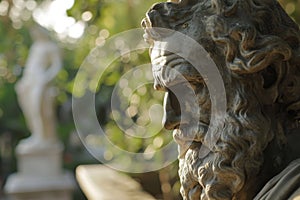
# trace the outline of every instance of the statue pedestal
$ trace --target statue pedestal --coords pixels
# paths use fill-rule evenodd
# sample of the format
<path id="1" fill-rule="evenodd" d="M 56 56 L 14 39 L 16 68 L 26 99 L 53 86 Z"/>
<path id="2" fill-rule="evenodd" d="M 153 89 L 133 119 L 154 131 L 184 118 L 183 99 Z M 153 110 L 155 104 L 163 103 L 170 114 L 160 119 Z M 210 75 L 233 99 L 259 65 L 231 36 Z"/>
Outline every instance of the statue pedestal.
<path id="1" fill-rule="evenodd" d="M 25 145 L 23 141 L 16 148 L 18 167 L 18 172 L 9 176 L 4 189 L 7 195 L 8 195 L 14 200 L 72 200 L 72 191 L 75 185 L 74 179 L 72 175 L 62 169 L 62 157 L 63 145 L 56 143 L 52 143 L 52 145 L 40 143 L 40 146 L 29 145 L 29 142 Z"/>

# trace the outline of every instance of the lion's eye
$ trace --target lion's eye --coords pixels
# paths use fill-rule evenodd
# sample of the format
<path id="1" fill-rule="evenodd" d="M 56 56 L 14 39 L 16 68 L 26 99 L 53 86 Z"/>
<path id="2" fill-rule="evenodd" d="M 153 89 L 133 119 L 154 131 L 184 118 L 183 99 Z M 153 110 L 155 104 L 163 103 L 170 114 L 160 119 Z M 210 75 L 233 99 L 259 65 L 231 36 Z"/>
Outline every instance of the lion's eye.
<path id="1" fill-rule="evenodd" d="M 184 23 L 183 25 L 182 23 L 182 28 L 184 29 L 188 27 L 190 25 L 188 23 Z"/>

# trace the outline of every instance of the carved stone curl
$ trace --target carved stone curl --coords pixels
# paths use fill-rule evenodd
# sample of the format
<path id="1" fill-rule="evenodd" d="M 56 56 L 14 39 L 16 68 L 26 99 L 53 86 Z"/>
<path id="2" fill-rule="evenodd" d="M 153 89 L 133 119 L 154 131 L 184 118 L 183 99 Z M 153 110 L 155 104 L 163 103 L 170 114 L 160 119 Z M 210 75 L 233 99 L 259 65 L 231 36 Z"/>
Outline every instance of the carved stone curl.
<path id="1" fill-rule="evenodd" d="M 171 62 L 176 56 L 165 50 L 161 49 L 155 51 L 150 49 L 156 88 L 168 92 L 165 101 L 165 129 L 175 129 L 174 137 L 180 148 L 186 150 L 180 153 L 179 161 L 180 165 L 181 193 L 184 199 L 223 199 L 279 199 L 284 200 L 296 195 L 295 191 L 300 187 L 300 70 L 300 33 L 298 25 L 289 18 L 276 0 L 186 0 L 174 1 L 156 4 L 147 12 L 147 16 L 142 23 L 146 33 L 145 38 L 152 45 L 152 49 L 157 45 L 162 45 L 162 39 L 173 32 L 163 33 L 154 28 L 159 27 L 178 31 L 190 37 L 203 46 L 215 63 L 223 79 L 226 92 L 227 109 L 225 113 L 211 120 L 211 103 L 210 96 L 206 83 L 197 72 L 192 65 L 184 61 L 175 63 Z M 172 81 L 176 84 L 170 77 L 174 77 L 167 68 L 174 68 L 188 80 L 198 98 L 200 116 L 198 120 L 200 125 L 196 127 L 188 123 L 181 127 L 182 119 L 178 101 L 169 89 Z M 212 147 L 208 139 L 214 135 L 221 135 Z M 204 157 L 200 156 L 202 145 L 210 150 Z M 193 109 L 188 109 L 186 113 L 194 113 Z M 207 132 L 207 125 L 212 127 L 211 131 Z M 188 107 L 188 100 L 181 111 Z M 191 132 L 195 133 L 193 138 L 189 137 Z M 192 145 L 185 147 L 188 141 Z M 157 62 L 160 58 L 163 62 Z"/>

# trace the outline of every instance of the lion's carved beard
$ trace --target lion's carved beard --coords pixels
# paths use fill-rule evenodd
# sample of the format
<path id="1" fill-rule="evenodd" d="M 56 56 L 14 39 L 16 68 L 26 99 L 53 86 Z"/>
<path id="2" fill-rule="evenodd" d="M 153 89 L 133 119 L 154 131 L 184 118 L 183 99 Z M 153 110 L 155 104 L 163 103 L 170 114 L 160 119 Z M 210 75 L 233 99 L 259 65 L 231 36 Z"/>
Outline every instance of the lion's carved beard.
<path id="1" fill-rule="evenodd" d="M 212 130 L 211 134 L 215 134 L 219 133 L 220 137 L 207 156 L 203 158 L 198 157 L 201 153 L 201 145 L 205 145 L 205 138 L 202 144 L 194 142 L 180 159 L 180 165 L 179 173 L 182 185 L 181 192 L 184 199 L 195 200 L 218 199 L 237 199 L 236 195 L 246 186 L 248 177 L 254 178 L 259 172 L 263 163 L 263 151 L 272 137 L 273 132 L 270 129 L 270 120 L 262 114 L 261 107 L 256 99 L 252 89 L 246 88 L 251 86 L 239 83 L 236 80 L 236 83 L 232 83 L 233 89 L 230 90 L 232 96 L 228 98 L 228 111 L 225 116 L 222 116 L 223 121 L 218 121 L 212 122 Z M 185 143 L 178 138 L 175 139 L 181 146 Z M 254 196 L 246 198 L 252 199 Z"/>

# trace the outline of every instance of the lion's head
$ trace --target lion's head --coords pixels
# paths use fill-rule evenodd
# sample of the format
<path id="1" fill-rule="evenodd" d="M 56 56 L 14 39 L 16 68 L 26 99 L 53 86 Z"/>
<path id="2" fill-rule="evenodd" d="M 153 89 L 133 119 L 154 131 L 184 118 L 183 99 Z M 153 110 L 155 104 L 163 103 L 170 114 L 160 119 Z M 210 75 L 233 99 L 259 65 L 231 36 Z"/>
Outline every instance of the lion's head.
<path id="1" fill-rule="evenodd" d="M 179 172 L 182 184 L 181 193 L 185 199 L 252 199 L 265 182 L 299 154 L 291 152 L 289 157 L 284 152 L 290 144 L 288 138 L 294 136 L 299 124 L 300 116 L 300 34 L 298 26 L 290 19 L 275 0 L 183 0 L 156 4 L 148 11 L 147 16 L 142 23 L 146 33 L 145 38 L 152 46 L 150 51 L 155 82 L 155 88 L 166 91 L 167 95 L 165 99 L 165 128 L 174 130 L 174 137 L 182 149 L 186 149 L 180 157 L 180 168 Z M 194 68 L 191 64 L 181 57 L 164 49 L 163 43 L 168 45 L 168 38 L 177 31 L 190 37 L 203 46 L 215 63 L 223 79 L 226 91 L 227 108 L 226 113 L 212 121 L 210 95 L 204 78 Z M 170 89 L 178 85 L 184 87 L 170 69 L 175 69 L 186 78 L 198 99 L 199 109 L 193 108 L 188 99 L 189 94 L 182 93 L 181 99 L 187 99 L 183 106 Z M 209 143 L 210 134 L 221 134 L 212 147 Z M 201 145 L 210 150 L 204 156 L 200 156 Z M 190 119 L 198 121 L 197 126 L 189 122 Z M 182 43 L 182 51 L 186 50 L 183 41 L 177 41 Z M 211 132 L 206 132 L 209 125 L 213 128 Z M 198 113 L 200 117 L 196 119 L 191 119 Z M 155 29 L 157 27 L 169 29 L 167 30 Z M 184 120 L 186 116 L 190 116 L 189 120 Z"/>

